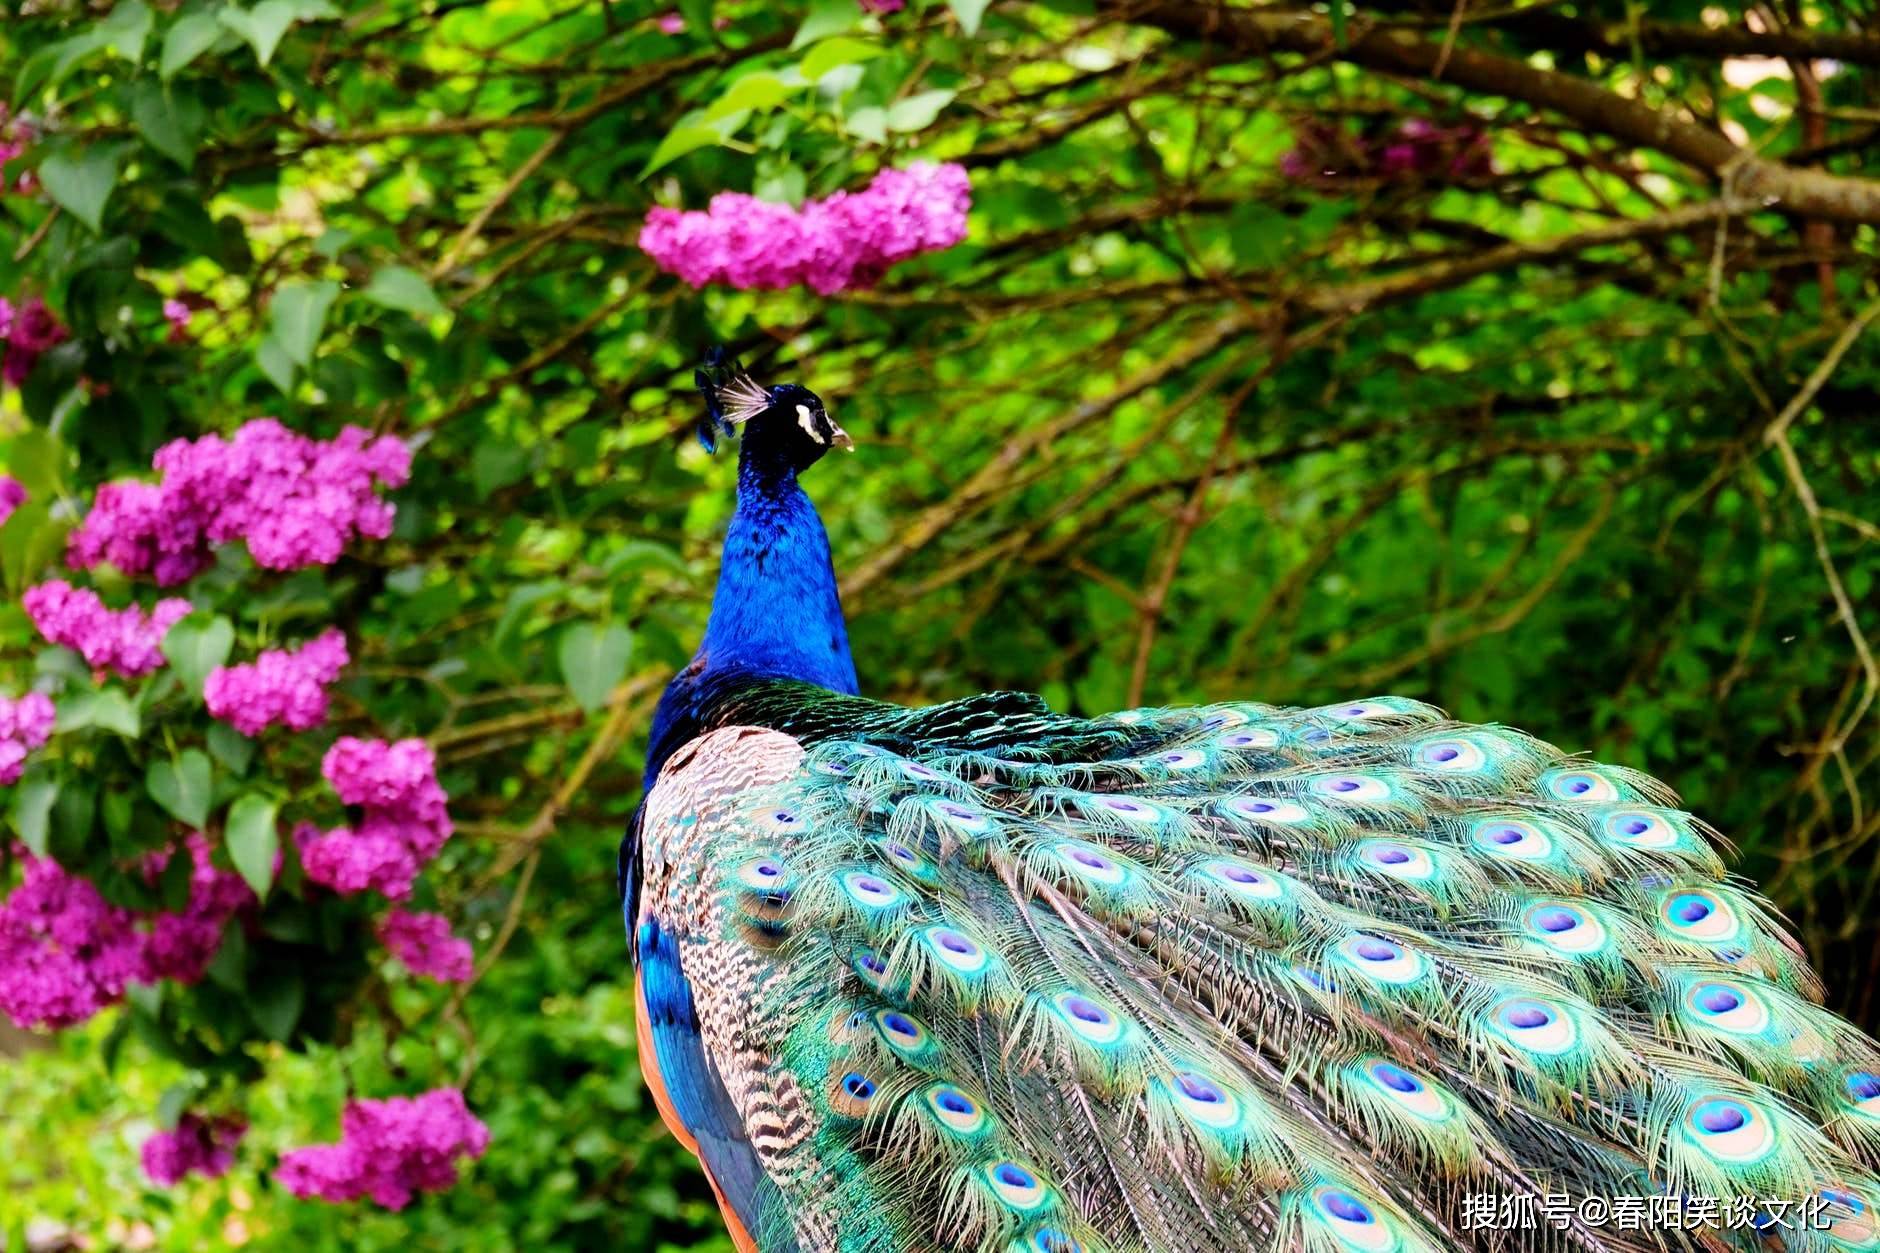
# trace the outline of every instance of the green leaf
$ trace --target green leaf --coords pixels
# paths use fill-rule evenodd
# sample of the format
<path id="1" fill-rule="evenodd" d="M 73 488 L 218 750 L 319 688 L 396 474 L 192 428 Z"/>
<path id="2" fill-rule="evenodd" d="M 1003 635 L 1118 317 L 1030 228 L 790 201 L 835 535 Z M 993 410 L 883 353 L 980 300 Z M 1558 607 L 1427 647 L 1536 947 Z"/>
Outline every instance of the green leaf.
<path id="1" fill-rule="evenodd" d="M 486 439 L 478 443 L 472 454 L 472 482 L 479 499 L 486 499 L 496 491 L 520 481 L 529 471 L 533 455 L 532 450 L 517 444 L 497 439 Z"/>
<path id="2" fill-rule="evenodd" d="M 339 284 L 331 281 L 285 283 L 275 290 L 271 306 L 272 338 L 293 363 L 304 368 L 310 365 L 330 307 L 339 294 Z"/>
<path id="3" fill-rule="evenodd" d="M 625 541 L 602 564 L 602 571 L 610 580 L 629 570 L 653 566 L 661 567 L 682 578 L 691 579 L 692 571 L 681 554 L 671 545 L 651 540 L 633 539 Z"/>
<path id="4" fill-rule="evenodd" d="M 134 84 L 131 107 L 132 120 L 151 146 L 186 169 L 192 167 L 205 115 L 204 107 L 192 96 L 179 94 L 176 89 L 149 79 L 143 79 Z"/>
<path id="5" fill-rule="evenodd" d="M 127 739 L 136 739 L 141 731 L 141 720 L 136 708 L 123 691 L 112 688 L 62 699 L 58 702 L 55 728 L 62 733 L 97 727 L 113 731 Z"/>
<path id="6" fill-rule="evenodd" d="M 193 857 L 185 855 L 171 855 L 164 864 L 156 885 L 156 897 L 163 911 L 173 913 L 179 913 L 188 909 L 193 872 Z"/>
<path id="7" fill-rule="evenodd" d="M 105 1067 L 107 1074 L 115 1075 L 123 1044 L 131 1032 L 131 1015 L 118 1015 L 99 1046 L 99 1056 Z M 24 1232 L 22 1228 L 17 1239 L 20 1244 L 24 1244 Z"/>
<path id="8" fill-rule="evenodd" d="M 812 0 L 809 12 L 793 39 L 791 49 L 801 48 L 829 36 L 849 31 L 859 24 L 863 15 L 860 6 L 853 0 Z"/>
<path id="9" fill-rule="evenodd" d="M 14 101 L 16 105 L 42 90 L 55 88 L 71 73 L 94 54 L 108 47 L 115 47 L 120 56 L 134 63 L 139 62 L 152 25 L 151 11 L 141 0 L 126 0 L 88 30 L 40 49 L 24 61 L 15 80 Z"/>
<path id="10" fill-rule="evenodd" d="M 253 757 L 256 746 L 254 741 L 227 724 L 218 721 L 211 724 L 207 734 L 207 743 L 210 754 L 236 776 L 244 776 Z"/>
<path id="11" fill-rule="evenodd" d="M 187 749 L 177 756 L 174 761 L 156 760 L 146 770 L 146 791 L 164 810 L 191 828 L 199 829 L 206 823 L 210 808 L 213 782 L 212 766 L 207 756 L 198 749 Z"/>
<path id="12" fill-rule="evenodd" d="M 224 29 L 214 12 L 193 12 L 181 16 L 166 33 L 162 47 L 159 66 L 160 75 L 166 82 L 215 44 Z"/>
<path id="13" fill-rule="evenodd" d="M 952 90 L 930 90 L 900 100 L 889 107 L 885 116 L 888 130 L 899 132 L 917 132 L 933 124 L 941 111 L 956 96 Z"/>
<path id="14" fill-rule="evenodd" d="M 250 1012 L 256 1023 L 269 1038 L 278 1042 L 286 1042 L 301 1014 L 305 998 L 304 985 L 298 971 L 282 970 L 258 981 L 248 1002 Z"/>
<path id="15" fill-rule="evenodd" d="M 287 30 L 300 19 L 300 6 L 293 0 L 265 0 L 249 11 L 231 7 L 223 10 L 216 16 L 219 23 L 245 40 L 254 51 L 261 66 L 267 66 Z"/>
<path id="16" fill-rule="evenodd" d="M 88 788 L 76 787 L 60 790 L 52 809 L 51 831 L 48 846 L 48 854 L 63 861 L 76 860 L 90 844 L 97 813 L 96 793 Z"/>
<path id="17" fill-rule="evenodd" d="M 196 1092 L 196 1084 L 188 1080 L 172 1083 L 161 1095 L 157 1104 L 156 1117 L 159 1126 L 165 1130 L 175 1130 L 190 1100 Z"/>
<path id="18" fill-rule="evenodd" d="M 295 364 L 275 336 L 271 334 L 263 338 L 256 350 L 256 361 L 265 376 L 285 395 L 292 395 L 296 370 Z"/>
<path id="19" fill-rule="evenodd" d="M 887 113 L 881 107 L 869 106 L 856 110 L 846 117 L 846 126 L 849 132 L 863 141 L 875 144 L 885 143 L 887 136 Z"/>
<path id="20" fill-rule="evenodd" d="M 144 48 L 153 27 L 153 15 L 147 5 L 140 0 L 123 0 L 96 26 L 96 32 L 105 46 L 113 47 L 119 56 L 135 64 L 141 61 Z"/>
<path id="21" fill-rule="evenodd" d="M 790 85 L 776 75 L 766 72 L 756 72 L 742 77 L 730 86 L 706 111 L 707 120 L 722 119 L 742 110 L 756 111 L 773 109 L 802 89 L 802 84 Z"/>
<path id="22" fill-rule="evenodd" d="M 432 317 L 447 311 L 428 281 L 416 271 L 403 266 L 391 265 L 378 270 L 362 293 L 365 298 L 385 307 L 405 312 L 420 318 Z"/>
<path id="23" fill-rule="evenodd" d="M 125 692 L 114 688 L 96 692 L 96 704 L 93 714 L 93 725 L 112 731 L 126 739 L 135 740 L 141 735 L 141 716 L 137 707 Z"/>
<path id="24" fill-rule="evenodd" d="M 0 527 L 0 570 L 10 591 L 17 596 L 63 553 L 66 533 L 73 523 L 67 518 L 53 520 L 48 504 L 40 500 L 30 500 L 15 510 Z"/>
<path id="25" fill-rule="evenodd" d="M 163 998 L 163 983 L 151 983 L 131 982 L 125 987 L 126 999 L 136 1011 L 153 1019 L 160 1014 Z"/>
<path id="26" fill-rule="evenodd" d="M 38 173 L 41 184 L 52 199 L 84 223 L 94 232 L 100 232 L 103 208 L 117 182 L 119 149 L 117 145 L 97 145 L 73 154 L 69 149 L 50 156 L 41 165 Z"/>
<path id="27" fill-rule="evenodd" d="M 624 627 L 617 625 L 602 627 L 589 623 L 579 623 L 566 630 L 561 637 L 558 654 L 562 675 L 579 705 L 590 714 L 601 708 L 624 676 L 632 648 L 632 636 Z"/>
<path id="28" fill-rule="evenodd" d="M 713 0 L 678 0 L 678 9 L 685 21 L 687 31 L 708 37 L 714 28 Z"/>
<path id="29" fill-rule="evenodd" d="M 804 79 L 811 82 L 818 81 L 833 69 L 869 60 L 883 55 L 885 50 L 876 43 L 851 37 L 843 36 L 828 39 L 820 43 L 805 56 L 799 68 Z"/>
<path id="30" fill-rule="evenodd" d="M 101 807 L 105 829 L 115 847 L 127 841 L 131 835 L 140 797 L 135 797 L 126 789 L 111 789 L 104 792 Z"/>
<path id="31" fill-rule="evenodd" d="M 49 815 L 60 791 L 60 783 L 55 779 L 29 777 L 15 787 L 9 818 L 13 828 L 27 848 L 36 856 L 45 857 L 48 852 Z"/>
<path id="32" fill-rule="evenodd" d="M 60 438 L 41 427 L 28 427 L 16 436 L 6 452 L 6 471 L 25 487 L 30 498 L 47 501 L 58 495 L 64 483 L 70 454 Z"/>
<path id="33" fill-rule="evenodd" d="M 804 171 L 794 165 L 786 165 L 766 171 L 762 169 L 753 184 L 753 194 L 759 199 L 776 203 L 786 203 L 800 208 L 807 194 L 807 177 Z"/>
<path id="34" fill-rule="evenodd" d="M 328 226 L 314 243 L 314 251 L 319 255 L 329 260 L 336 259 L 355 239 L 354 233 L 342 227 Z"/>
<path id="35" fill-rule="evenodd" d="M 702 125 L 685 125 L 677 127 L 668 133 L 654 151 L 640 175 L 642 179 L 679 157 L 703 147 L 721 144 L 724 138 L 716 128 Z"/>
<path id="36" fill-rule="evenodd" d="M 186 688 L 200 701 L 204 683 L 209 674 L 226 663 L 231 652 L 235 634 L 232 623 L 225 617 L 195 612 L 175 623 L 161 641 L 161 650 Z"/>
<path id="37" fill-rule="evenodd" d="M 43 47 L 25 60 L 17 75 L 13 99 L 15 106 L 43 90 L 54 88 L 90 55 L 102 49 L 104 42 L 95 28 L 74 37 Z"/>
<path id="38" fill-rule="evenodd" d="M 230 807 L 225 824 L 225 841 L 232 864 L 259 899 L 265 900 L 273 880 L 275 859 L 279 846 L 276 803 L 256 793 L 247 793 L 237 798 Z"/>
<path id="39" fill-rule="evenodd" d="M 965 34 L 969 37 L 976 36 L 985 12 L 989 6 L 991 0 L 948 0 L 950 8 L 959 22 Z"/>
<path id="40" fill-rule="evenodd" d="M 248 961 L 248 942 L 245 922 L 239 915 L 230 919 L 224 928 L 220 944 L 206 971 L 208 976 L 215 984 L 232 992 L 241 993 L 246 988 Z"/>
<path id="41" fill-rule="evenodd" d="M 1279 264 L 1292 254 L 1295 246 L 1291 233 L 1291 220 L 1275 209 L 1253 201 L 1235 207 L 1226 219 L 1229 243 L 1237 260 L 1252 268 L 1265 268 Z"/>

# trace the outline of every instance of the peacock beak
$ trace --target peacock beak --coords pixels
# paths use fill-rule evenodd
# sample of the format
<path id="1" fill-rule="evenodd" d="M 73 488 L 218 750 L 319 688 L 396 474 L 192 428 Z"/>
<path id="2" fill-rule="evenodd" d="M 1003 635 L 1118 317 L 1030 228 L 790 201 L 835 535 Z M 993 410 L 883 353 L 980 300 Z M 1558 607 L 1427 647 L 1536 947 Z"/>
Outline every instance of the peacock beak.
<path id="1" fill-rule="evenodd" d="M 855 443 L 851 437 L 831 420 L 830 425 L 830 441 L 833 446 L 837 447 L 852 453 L 855 449 Z"/>

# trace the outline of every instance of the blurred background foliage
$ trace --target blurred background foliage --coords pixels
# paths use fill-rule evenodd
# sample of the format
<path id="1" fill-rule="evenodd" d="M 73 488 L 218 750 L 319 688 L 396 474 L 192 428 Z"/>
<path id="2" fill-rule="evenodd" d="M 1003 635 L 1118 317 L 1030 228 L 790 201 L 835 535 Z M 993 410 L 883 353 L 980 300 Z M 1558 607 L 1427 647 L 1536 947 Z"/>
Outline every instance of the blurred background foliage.
<path id="1" fill-rule="evenodd" d="M 135 1165 L 164 1093 L 194 1073 L 128 1008 L 61 1036 L 0 1039 L 0 1231 L 6 1247 L 727 1248 L 705 1188 L 640 1089 L 613 869 L 652 698 L 701 632 L 733 472 L 691 442 L 690 365 L 714 341 L 820 391 L 863 448 L 813 475 L 844 581 L 865 692 L 910 703 L 1017 686 L 1074 711 L 1229 697 L 1302 704 L 1396 691 L 1664 776 L 1740 846 L 1739 865 L 1792 917 L 1844 1013 L 1880 1026 L 1880 777 L 1872 648 L 1880 541 L 1875 279 L 1880 42 L 1868 4 L 1385 3 L 1224 7 L 1188 0 L 954 0 L 873 16 L 846 0 L 780 6 L 684 0 L 681 33 L 620 1 L 10 0 L 0 31 L 0 85 L 35 138 L 0 198 L 0 295 L 44 297 L 71 332 L 0 405 L 8 469 L 46 493 L 41 534 L 103 479 L 144 470 L 158 444 L 270 413 L 311 434 L 354 421 L 421 441 L 394 535 L 327 570 L 266 580 L 237 614 L 244 641 L 341 622 L 354 642 L 332 729 L 429 738 L 460 829 L 430 879 L 485 971 L 464 998 L 369 971 L 344 993 L 332 1031 L 245 1048 L 240 1097 L 256 1127 L 228 1178 L 156 1191 Z M 916 156 L 966 163 L 975 183 L 969 241 L 846 296 L 695 291 L 656 271 L 634 245 L 646 209 L 738 190 L 785 201 L 828 194 Z M 495 1142 L 458 1188 L 397 1215 L 293 1201 L 266 1177 L 275 1149 L 330 1136 L 344 1096 L 462 1081 Z M 0 532 L 10 597 L 57 550 L 16 525 Z M 0 631 L 14 691 L 31 679 L 36 637 L 9 604 Z M 293 746 L 266 749 L 257 769 L 312 776 Z M 1388 155 L 1421 127 L 1442 133 L 1409 161 Z M 163 300 L 192 306 L 188 332 L 170 336 Z"/>

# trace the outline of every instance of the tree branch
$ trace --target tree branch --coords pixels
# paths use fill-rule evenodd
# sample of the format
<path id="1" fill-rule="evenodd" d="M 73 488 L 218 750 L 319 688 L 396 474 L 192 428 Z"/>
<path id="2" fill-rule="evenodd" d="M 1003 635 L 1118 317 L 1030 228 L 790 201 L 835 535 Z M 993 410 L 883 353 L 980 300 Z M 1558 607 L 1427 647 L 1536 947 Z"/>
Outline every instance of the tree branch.
<path id="1" fill-rule="evenodd" d="M 1325 54 L 1368 69 L 1432 80 L 1437 78 L 1472 91 L 1524 102 L 1566 116 L 1584 128 L 1663 153 L 1723 181 L 1729 194 L 1760 199 L 1803 216 L 1859 223 L 1880 223 L 1880 183 L 1794 167 L 1754 155 L 1717 132 L 1616 93 L 1586 79 L 1540 69 L 1520 60 L 1459 46 L 1450 51 L 1404 30 L 1383 28 L 1350 31 L 1345 45 L 1336 47 L 1330 21 L 1302 12 L 1233 9 L 1194 0 L 1135 0 L 1113 6 L 1115 17 L 1159 28 L 1172 35 L 1259 56 L 1282 52 Z"/>
<path id="2" fill-rule="evenodd" d="M 1554 11 L 1529 7 L 1497 18 L 1489 25 L 1518 32 L 1551 49 L 1595 53 L 1623 60 L 1631 59 L 1635 49 L 1651 57 L 1697 56 L 1721 60 L 1736 57 L 1779 57 L 1801 59 L 1827 59 L 1880 67 L 1880 37 L 1862 34 L 1787 30 L 1753 31 L 1740 26 L 1711 28 L 1693 24 L 1665 22 L 1609 23 L 1573 17 Z"/>

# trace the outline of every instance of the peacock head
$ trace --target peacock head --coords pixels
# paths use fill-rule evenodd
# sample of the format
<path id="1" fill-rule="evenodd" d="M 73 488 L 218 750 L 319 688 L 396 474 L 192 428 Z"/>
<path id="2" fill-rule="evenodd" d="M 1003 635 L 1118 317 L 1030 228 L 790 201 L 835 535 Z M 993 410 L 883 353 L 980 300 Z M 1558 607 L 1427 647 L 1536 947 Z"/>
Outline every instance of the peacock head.
<path id="1" fill-rule="evenodd" d="M 798 472 L 812 465 L 834 446 L 853 452 L 854 442 L 828 414 L 821 398 L 806 388 L 792 382 L 765 388 L 754 380 L 735 359 L 728 360 L 721 349 L 713 349 L 694 379 L 707 404 L 707 414 L 699 428 L 699 438 L 709 452 L 715 450 L 717 439 L 739 429 L 745 456 L 778 463 Z"/>

